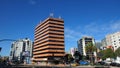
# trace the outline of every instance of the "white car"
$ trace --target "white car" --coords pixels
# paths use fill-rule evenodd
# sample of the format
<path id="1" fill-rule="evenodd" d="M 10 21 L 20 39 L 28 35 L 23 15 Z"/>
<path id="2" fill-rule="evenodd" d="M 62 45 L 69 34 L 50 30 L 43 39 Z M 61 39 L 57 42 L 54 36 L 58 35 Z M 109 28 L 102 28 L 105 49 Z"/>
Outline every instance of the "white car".
<path id="1" fill-rule="evenodd" d="M 113 62 L 110 61 L 105 61 L 106 64 L 109 65 Z"/>
<path id="2" fill-rule="evenodd" d="M 120 64 L 120 60 L 116 60 L 113 62 Z"/>

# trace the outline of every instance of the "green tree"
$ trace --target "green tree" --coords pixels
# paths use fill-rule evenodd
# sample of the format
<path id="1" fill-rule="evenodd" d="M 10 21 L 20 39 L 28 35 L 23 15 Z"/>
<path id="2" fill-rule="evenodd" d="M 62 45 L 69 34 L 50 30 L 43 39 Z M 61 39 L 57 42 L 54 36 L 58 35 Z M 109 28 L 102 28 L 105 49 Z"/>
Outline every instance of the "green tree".
<path id="1" fill-rule="evenodd" d="M 73 62 L 74 59 L 73 58 L 71 54 L 66 54 L 64 57 L 64 59 L 65 63 L 69 63 Z"/>
<path id="2" fill-rule="evenodd" d="M 80 60 L 82 60 L 82 56 L 79 51 L 75 51 L 74 55 L 75 59 L 74 57 L 76 63 L 79 63 Z"/>
<path id="3" fill-rule="evenodd" d="M 101 50 L 101 51 L 97 53 L 97 57 L 98 57 L 104 60 L 106 59 L 105 56 L 105 52 L 104 54 L 105 50 Z"/>
<path id="4" fill-rule="evenodd" d="M 116 56 L 120 57 L 120 46 L 115 52 Z"/>
<path id="5" fill-rule="evenodd" d="M 116 56 L 114 52 L 111 48 L 107 48 L 104 52 L 104 57 L 107 58 L 115 58 Z"/>
<path id="6" fill-rule="evenodd" d="M 88 55 L 90 59 L 90 61 L 93 65 L 94 60 L 93 59 L 93 54 L 97 49 L 95 45 L 91 42 L 89 43 L 85 46 L 86 53 L 88 54 Z"/>
<path id="7" fill-rule="evenodd" d="M 111 48 L 107 48 L 106 50 L 101 50 L 99 53 L 99 57 L 103 59 L 104 60 L 107 58 L 115 58 L 116 56 L 114 52 Z"/>

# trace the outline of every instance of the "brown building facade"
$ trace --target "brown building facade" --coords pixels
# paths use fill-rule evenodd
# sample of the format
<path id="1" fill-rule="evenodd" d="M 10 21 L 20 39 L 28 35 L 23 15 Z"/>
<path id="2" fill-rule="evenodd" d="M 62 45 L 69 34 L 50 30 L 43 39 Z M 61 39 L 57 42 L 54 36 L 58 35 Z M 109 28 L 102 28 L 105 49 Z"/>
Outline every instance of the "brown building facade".
<path id="1" fill-rule="evenodd" d="M 48 18 L 36 26 L 35 31 L 35 37 L 33 51 L 33 56 L 34 60 L 33 60 L 34 62 L 43 61 L 50 61 L 54 59 L 59 59 L 63 58 L 65 52 L 64 51 L 64 21 L 62 19 L 56 18 Z"/>

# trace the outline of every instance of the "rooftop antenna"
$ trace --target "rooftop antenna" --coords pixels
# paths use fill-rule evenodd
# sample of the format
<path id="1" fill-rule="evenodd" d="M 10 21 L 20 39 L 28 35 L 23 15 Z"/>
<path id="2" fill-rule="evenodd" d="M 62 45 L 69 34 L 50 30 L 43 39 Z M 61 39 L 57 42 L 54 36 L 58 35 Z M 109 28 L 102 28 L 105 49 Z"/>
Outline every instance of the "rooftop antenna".
<path id="1" fill-rule="evenodd" d="M 61 19 L 61 16 L 57 17 L 60 19 Z"/>
<path id="2" fill-rule="evenodd" d="M 50 17 L 53 17 L 55 15 L 52 13 L 50 13 Z"/>
<path id="3" fill-rule="evenodd" d="M 40 23 L 43 21 L 39 20 L 39 24 Z"/>

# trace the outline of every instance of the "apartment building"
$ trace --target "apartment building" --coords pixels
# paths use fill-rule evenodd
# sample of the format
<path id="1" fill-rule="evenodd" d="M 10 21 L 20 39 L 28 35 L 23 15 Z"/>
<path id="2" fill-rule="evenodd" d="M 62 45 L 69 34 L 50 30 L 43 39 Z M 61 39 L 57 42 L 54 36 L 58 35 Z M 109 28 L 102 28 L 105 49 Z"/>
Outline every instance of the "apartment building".
<path id="1" fill-rule="evenodd" d="M 103 45 L 108 46 L 112 46 L 114 50 L 114 51 L 118 48 L 120 47 L 120 32 L 116 32 L 111 34 L 106 35 L 105 40 L 104 38 L 104 42 L 102 42 Z"/>
<path id="2" fill-rule="evenodd" d="M 79 40 L 77 41 L 78 45 L 78 50 L 81 54 L 82 55 L 86 56 L 87 54 L 85 48 L 86 45 L 91 42 L 91 43 L 95 44 L 95 41 L 93 37 L 89 36 L 85 36 L 83 37 Z"/>
<path id="3" fill-rule="evenodd" d="M 39 22 L 41 23 L 37 25 L 35 29 L 34 45 L 33 54 L 33 62 L 48 61 L 52 61 L 53 59 L 58 60 L 62 59 L 64 55 L 65 51 L 64 53 L 64 20 L 60 18 L 56 18 L 50 17 L 46 19 L 42 22 Z"/>
<path id="4" fill-rule="evenodd" d="M 77 52 L 78 50 L 78 48 L 73 47 L 71 48 L 70 49 L 70 53 L 72 56 L 73 58 L 76 50 Z"/>
<path id="5" fill-rule="evenodd" d="M 10 55 L 9 59 L 12 61 L 18 61 L 22 62 L 26 61 L 26 56 L 28 58 L 27 62 L 28 60 L 29 62 L 32 57 L 32 51 L 33 45 L 31 40 L 27 38 L 23 39 L 17 40 L 12 43 L 10 51 Z"/>

